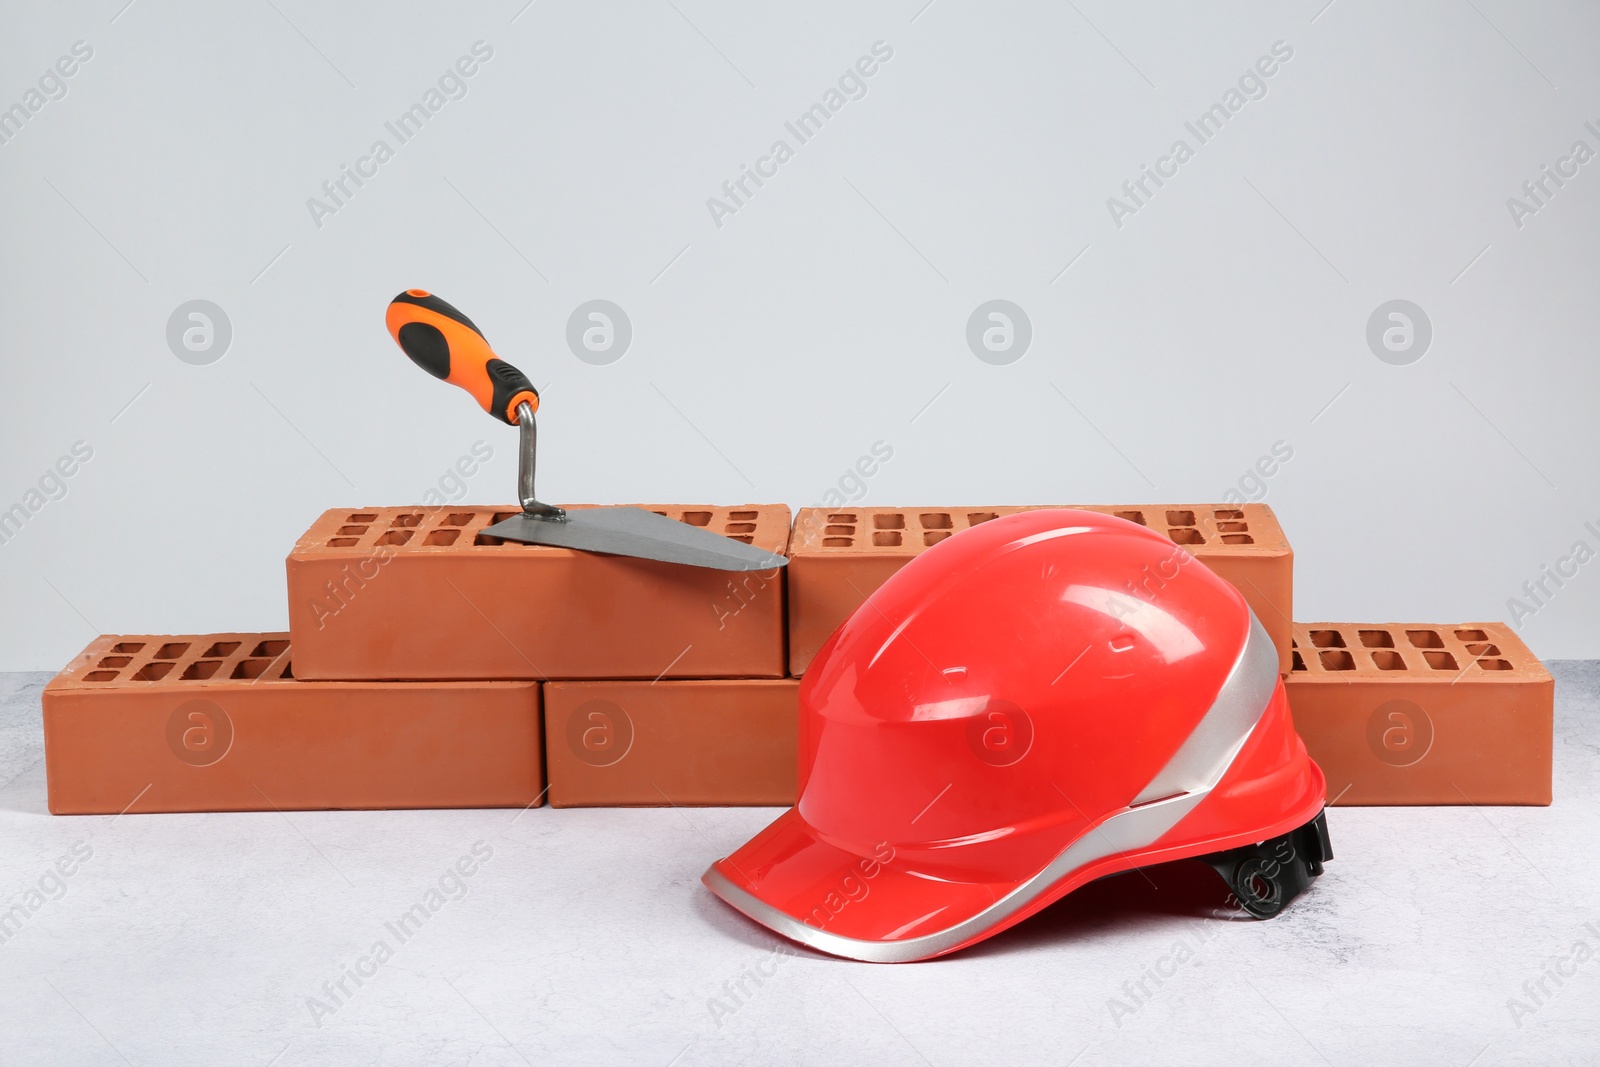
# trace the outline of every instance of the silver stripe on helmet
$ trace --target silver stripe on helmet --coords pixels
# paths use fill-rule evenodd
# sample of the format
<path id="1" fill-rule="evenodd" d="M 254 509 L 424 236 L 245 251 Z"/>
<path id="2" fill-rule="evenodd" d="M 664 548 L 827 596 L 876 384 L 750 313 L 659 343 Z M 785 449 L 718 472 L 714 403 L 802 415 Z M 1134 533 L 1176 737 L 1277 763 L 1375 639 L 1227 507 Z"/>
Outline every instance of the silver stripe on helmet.
<path id="1" fill-rule="evenodd" d="M 1160 798 L 1210 789 L 1230 764 L 1268 703 L 1278 680 L 1279 655 L 1274 645 L 1252 610 L 1249 637 L 1210 709 L 1167 763 L 1130 804 L 1135 807 Z"/>
<path id="2" fill-rule="evenodd" d="M 1249 632 L 1243 649 L 1210 708 L 1177 751 L 1128 808 L 1099 823 L 1065 849 L 1048 866 L 983 911 L 949 928 L 917 937 L 887 941 L 870 941 L 847 937 L 819 929 L 768 904 L 726 878 L 713 865 L 701 879 L 712 892 L 745 915 L 789 939 L 839 957 L 879 963 L 909 962 L 934 956 L 981 935 L 1028 906 L 1048 888 L 1085 865 L 1118 854 L 1145 848 L 1160 839 L 1203 800 L 1222 778 L 1260 720 L 1278 682 L 1278 655 L 1269 636 L 1251 611 Z"/>

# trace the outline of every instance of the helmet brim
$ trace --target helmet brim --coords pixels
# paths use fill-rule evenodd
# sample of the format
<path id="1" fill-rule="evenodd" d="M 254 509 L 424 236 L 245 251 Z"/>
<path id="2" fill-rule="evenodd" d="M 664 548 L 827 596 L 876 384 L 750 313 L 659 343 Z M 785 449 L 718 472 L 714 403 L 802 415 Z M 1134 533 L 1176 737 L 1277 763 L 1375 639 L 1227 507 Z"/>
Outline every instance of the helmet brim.
<path id="1" fill-rule="evenodd" d="M 950 931 L 993 908 L 997 901 L 1013 894 L 1019 884 L 958 881 L 943 873 L 936 876 L 912 869 L 886 844 L 862 854 L 827 842 L 792 808 L 732 855 L 711 865 L 701 880 L 712 893 L 753 920 L 791 940 L 836 956 L 870 962 L 909 962 L 950 951 L 994 933 L 995 925 L 950 942 Z"/>
<path id="2" fill-rule="evenodd" d="M 1019 922 L 1095 878 L 1149 862 L 1148 858 L 1133 859 L 1129 852 L 1183 818 L 1203 797 L 1182 795 L 1132 809 L 1102 823 L 1030 877 L 1015 881 L 984 881 L 955 879 L 946 866 L 937 872 L 921 870 L 886 844 L 862 854 L 831 843 L 804 821 L 797 808 L 788 811 L 739 850 L 709 867 L 701 880 L 712 893 L 754 921 L 791 940 L 832 955 L 867 962 L 894 963 L 928 959 L 962 949 Z"/>

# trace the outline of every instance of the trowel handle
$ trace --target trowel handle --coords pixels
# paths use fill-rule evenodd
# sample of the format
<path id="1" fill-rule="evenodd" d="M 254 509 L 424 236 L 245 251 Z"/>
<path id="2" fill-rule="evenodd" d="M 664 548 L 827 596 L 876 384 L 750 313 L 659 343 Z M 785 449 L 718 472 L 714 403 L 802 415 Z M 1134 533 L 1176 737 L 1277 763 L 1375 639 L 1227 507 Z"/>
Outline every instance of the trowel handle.
<path id="1" fill-rule="evenodd" d="M 444 300 L 421 289 L 409 289 L 395 297 L 387 308 L 386 321 L 389 332 L 412 361 L 429 373 L 467 391 L 489 413 L 507 424 L 517 425 L 517 407 L 526 401 L 536 411 L 540 402 L 536 388 L 520 370 L 496 356 L 478 328 L 468 318 Z"/>

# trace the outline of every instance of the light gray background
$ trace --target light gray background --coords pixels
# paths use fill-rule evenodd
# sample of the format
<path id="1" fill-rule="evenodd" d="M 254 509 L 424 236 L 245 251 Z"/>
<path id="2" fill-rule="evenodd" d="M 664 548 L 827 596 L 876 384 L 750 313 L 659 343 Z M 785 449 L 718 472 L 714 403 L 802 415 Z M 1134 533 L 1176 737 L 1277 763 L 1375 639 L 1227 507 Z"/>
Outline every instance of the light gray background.
<path id="1" fill-rule="evenodd" d="M 383 331 L 384 305 L 401 288 L 423 285 L 456 303 L 544 389 L 542 495 L 558 501 L 818 502 L 879 439 L 895 454 L 865 485 L 868 505 L 1217 500 L 1280 440 L 1294 457 L 1266 484 L 1297 552 L 1296 613 L 1301 619 L 1454 620 L 1507 617 L 1507 602 L 1597 521 L 1593 256 L 1600 229 L 1600 163 L 1591 163 L 1519 230 L 1505 202 L 1600 120 L 1594 5 L 1469 2 L 1197 5 L 814 3 L 783 8 L 690 0 L 637 3 L 316 4 L 301 0 L 111 0 L 82 4 L 6 4 L 0 41 L 0 107 L 10 107 L 79 39 L 95 54 L 0 152 L 0 286 L 7 385 L 0 400 L 0 509 L 18 501 L 80 439 L 95 456 L 0 552 L 0 668 L 56 669 L 94 633 L 284 627 L 283 555 L 320 509 L 415 501 L 481 438 L 496 454 L 467 490 L 480 503 L 513 498 L 515 434 L 410 365 Z M 495 50 L 467 87 L 319 230 L 305 204 L 480 39 Z M 1105 201 L 1156 158 L 1280 39 L 1294 57 L 1137 215 L 1114 226 Z M 705 201 L 758 156 L 879 39 L 894 58 L 733 217 L 714 225 Z M 1582 569 L 1522 630 L 1543 657 L 1600 656 L 1600 565 Z M 1367 317 L 1389 299 L 1414 300 L 1432 319 L 1433 346 L 1408 367 L 1380 363 L 1365 343 Z M 989 299 L 1014 300 L 1032 319 L 1032 348 L 1006 367 L 982 363 L 965 344 L 967 316 Z M 567 316 L 597 297 L 625 308 L 635 337 L 620 362 L 594 367 L 567 350 Z M 168 350 L 167 317 L 191 298 L 224 307 L 235 336 L 221 361 L 193 367 Z"/>

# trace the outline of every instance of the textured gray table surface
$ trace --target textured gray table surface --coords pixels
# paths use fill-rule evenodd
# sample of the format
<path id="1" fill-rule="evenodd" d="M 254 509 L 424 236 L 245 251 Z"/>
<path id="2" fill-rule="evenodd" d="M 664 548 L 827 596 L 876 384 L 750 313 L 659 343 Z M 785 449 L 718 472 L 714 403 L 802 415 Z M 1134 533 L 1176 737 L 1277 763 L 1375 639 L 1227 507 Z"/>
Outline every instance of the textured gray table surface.
<path id="1" fill-rule="evenodd" d="M 1329 819 L 1337 860 L 1288 914 L 1266 923 L 1212 917 L 1224 896 L 1208 871 L 1184 864 L 1101 882 L 973 950 L 930 964 L 873 967 L 790 951 L 707 895 L 697 880 L 708 861 L 733 849 L 777 813 L 770 809 L 459 811 L 53 817 L 46 812 L 39 693 L 46 675 L 0 675 L 0 907 L 28 903 L 0 936 L 0 1064 L 671 1064 L 754 1063 L 879 1064 L 1320 1063 L 1539 1064 L 1600 1062 L 1600 663 L 1556 663 L 1555 806 L 1550 808 L 1334 809 Z M 435 889 L 444 903 L 402 941 L 390 926 Z M 459 889 L 446 872 L 475 849 L 482 862 Z M 77 853 L 70 879 L 51 875 L 56 860 Z"/>

